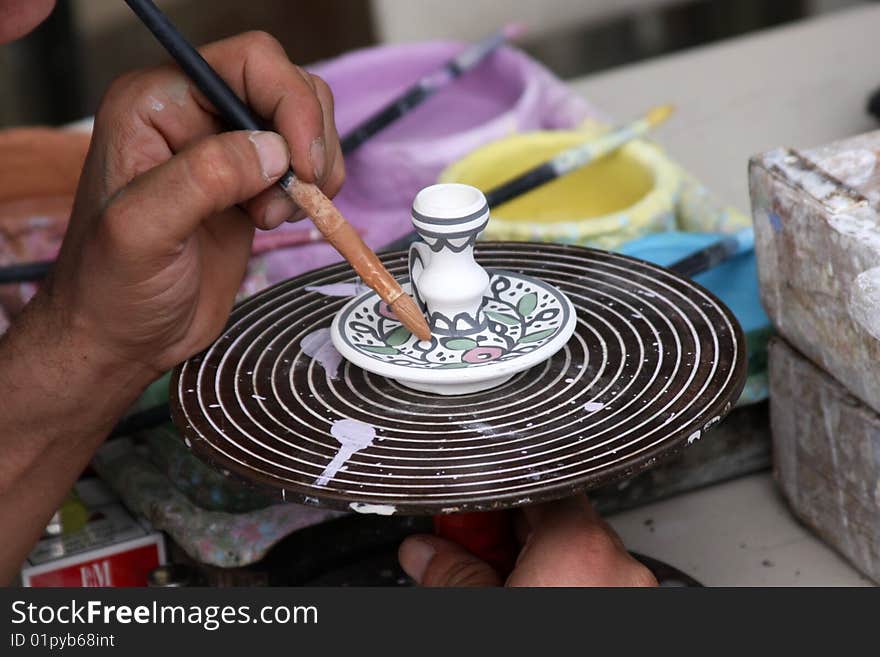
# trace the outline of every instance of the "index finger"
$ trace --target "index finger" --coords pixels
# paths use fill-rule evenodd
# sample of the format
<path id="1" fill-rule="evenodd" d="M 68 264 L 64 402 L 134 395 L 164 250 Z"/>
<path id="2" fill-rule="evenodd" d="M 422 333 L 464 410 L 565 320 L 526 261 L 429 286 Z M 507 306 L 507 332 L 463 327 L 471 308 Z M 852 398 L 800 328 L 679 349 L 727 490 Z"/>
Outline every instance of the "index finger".
<path id="1" fill-rule="evenodd" d="M 299 178 L 307 182 L 318 182 L 323 176 L 329 145 L 324 126 L 324 113 L 312 77 L 289 60 L 281 44 L 272 36 L 264 32 L 251 32 L 210 45 L 204 49 L 203 56 L 257 114 L 271 123 L 273 129 L 284 136 L 290 148 L 293 169 Z M 203 106 L 211 111 L 216 111 L 198 90 L 193 89 Z"/>
<path id="2" fill-rule="evenodd" d="M 125 76 L 116 82 L 106 96 L 96 118 L 95 134 L 111 146 L 105 152 L 106 195 L 111 195 L 135 177 L 203 138 L 217 132 L 223 126 L 217 111 L 180 69 L 172 64 Z M 309 182 L 316 182 L 321 176 L 315 176 L 314 149 L 327 148 L 323 110 L 312 79 L 289 60 L 280 44 L 267 33 L 251 32 L 220 41 L 198 49 L 205 59 L 243 100 L 263 119 L 286 139 L 291 153 L 291 163 L 298 177 Z M 151 144 L 144 131 L 154 131 L 158 142 Z"/>

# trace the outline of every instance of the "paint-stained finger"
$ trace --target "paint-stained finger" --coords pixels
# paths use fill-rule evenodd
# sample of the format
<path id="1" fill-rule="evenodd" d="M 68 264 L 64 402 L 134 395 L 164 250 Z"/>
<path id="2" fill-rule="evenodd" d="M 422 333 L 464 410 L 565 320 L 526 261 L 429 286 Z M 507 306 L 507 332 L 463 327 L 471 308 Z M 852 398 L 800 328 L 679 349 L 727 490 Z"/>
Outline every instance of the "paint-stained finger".
<path id="1" fill-rule="evenodd" d="M 291 164 L 297 176 L 305 182 L 315 182 L 322 177 L 326 159 L 323 111 L 311 79 L 289 60 L 280 43 L 270 35 L 262 32 L 251 32 L 210 45 L 203 49 L 203 55 L 257 113 L 272 124 L 287 140 L 291 153 Z"/>
<path id="2" fill-rule="evenodd" d="M 175 65 L 168 65 L 125 75 L 113 83 L 96 114 L 93 147 L 104 171 L 102 193 L 107 199 L 135 177 L 202 139 L 222 129 L 222 123 L 215 109 Z M 325 129 L 326 118 L 315 82 L 308 73 L 291 63 L 280 44 L 270 35 L 259 32 L 249 32 L 199 48 L 202 55 L 239 96 L 286 139 L 290 150 L 292 166 L 300 178 L 309 183 L 328 176 Z M 335 139 L 331 137 L 329 150 L 332 157 Z"/>

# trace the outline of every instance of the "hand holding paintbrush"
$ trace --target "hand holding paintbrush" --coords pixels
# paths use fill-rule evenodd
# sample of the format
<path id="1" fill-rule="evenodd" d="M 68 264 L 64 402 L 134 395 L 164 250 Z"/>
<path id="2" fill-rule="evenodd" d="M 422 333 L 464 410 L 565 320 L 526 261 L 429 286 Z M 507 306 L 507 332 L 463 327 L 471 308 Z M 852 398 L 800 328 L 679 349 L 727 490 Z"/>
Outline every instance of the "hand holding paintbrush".
<path id="1" fill-rule="evenodd" d="M 291 169 L 278 183 L 303 210 L 307 212 L 318 230 L 349 262 L 365 283 L 374 289 L 396 314 L 402 323 L 420 339 L 430 339 L 430 331 L 424 317 L 413 300 L 409 297 L 338 210 L 317 186 L 299 180 Z M 258 131 L 264 128 L 250 110 L 203 58 L 182 36 L 150 0 L 126 0 L 129 5 L 223 117 L 230 126 L 237 129 Z"/>

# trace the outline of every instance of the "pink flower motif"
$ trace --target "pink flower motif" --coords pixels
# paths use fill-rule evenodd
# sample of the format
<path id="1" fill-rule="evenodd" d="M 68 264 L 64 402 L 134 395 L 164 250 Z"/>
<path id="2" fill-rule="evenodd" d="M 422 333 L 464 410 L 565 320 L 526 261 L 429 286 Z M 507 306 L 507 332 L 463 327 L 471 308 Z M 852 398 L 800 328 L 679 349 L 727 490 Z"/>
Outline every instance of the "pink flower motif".
<path id="1" fill-rule="evenodd" d="M 498 347 L 475 347 L 465 352 L 462 356 L 462 361 L 464 362 L 478 364 L 494 360 L 501 356 L 504 352 L 502 348 Z"/>
<path id="2" fill-rule="evenodd" d="M 393 310 L 387 305 L 385 301 L 380 301 L 379 308 L 379 314 L 385 317 L 396 321 L 400 321 L 397 317 Z"/>

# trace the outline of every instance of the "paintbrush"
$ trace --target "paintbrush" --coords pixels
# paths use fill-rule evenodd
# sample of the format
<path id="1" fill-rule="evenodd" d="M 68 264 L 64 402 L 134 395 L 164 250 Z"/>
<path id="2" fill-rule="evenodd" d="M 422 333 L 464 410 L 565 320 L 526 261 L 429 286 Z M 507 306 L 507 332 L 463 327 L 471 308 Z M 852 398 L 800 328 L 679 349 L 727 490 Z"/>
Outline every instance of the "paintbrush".
<path id="1" fill-rule="evenodd" d="M 667 119 L 673 111 L 672 105 L 663 105 L 654 108 L 641 118 L 630 123 L 610 130 L 583 143 L 563 151 L 547 161 L 486 192 L 487 203 L 491 209 L 536 188 L 553 181 L 618 149 L 633 139 L 640 137 Z"/>
<path id="2" fill-rule="evenodd" d="M 644 117 L 627 125 L 612 129 L 584 143 L 563 151 L 547 161 L 486 192 L 487 205 L 491 208 L 496 207 L 567 174 L 621 147 L 634 138 L 644 135 L 652 128 L 666 120 L 673 110 L 672 105 L 663 105 L 650 110 Z M 412 232 L 382 247 L 381 251 L 393 251 L 407 249 L 411 243 L 418 240 L 418 233 Z"/>
<path id="3" fill-rule="evenodd" d="M 39 281 L 45 277 L 55 262 L 51 260 L 45 261 L 36 261 L 16 264 L 0 267 L 0 285 Z"/>
<path id="4" fill-rule="evenodd" d="M 364 282 L 377 292 L 405 327 L 422 340 L 430 339 L 430 330 L 424 317 L 411 297 L 404 292 L 399 284 L 334 205 L 317 186 L 300 181 L 291 169 L 277 182 L 299 207 L 306 211 L 314 224 L 326 239 L 351 265 Z M 261 130 L 265 128 L 245 104 L 150 0 L 125 0 L 129 6 L 225 119 L 230 128 L 241 130 Z"/>
<path id="5" fill-rule="evenodd" d="M 349 154 L 374 135 L 381 131 L 429 98 L 438 91 L 479 64 L 506 41 L 516 39 L 525 32 L 524 24 L 514 23 L 506 26 L 498 32 L 471 46 L 449 61 L 439 70 L 424 76 L 398 96 L 361 123 L 341 140 L 341 147 L 343 154 Z"/>
<path id="6" fill-rule="evenodd" d="M 687 256 L 669 265 L 668 269 L 683 276 L 692 277 L 711 269 L 735 256 L 754 248 L 754 233 L 752 228 L 745 228 Z"/>

